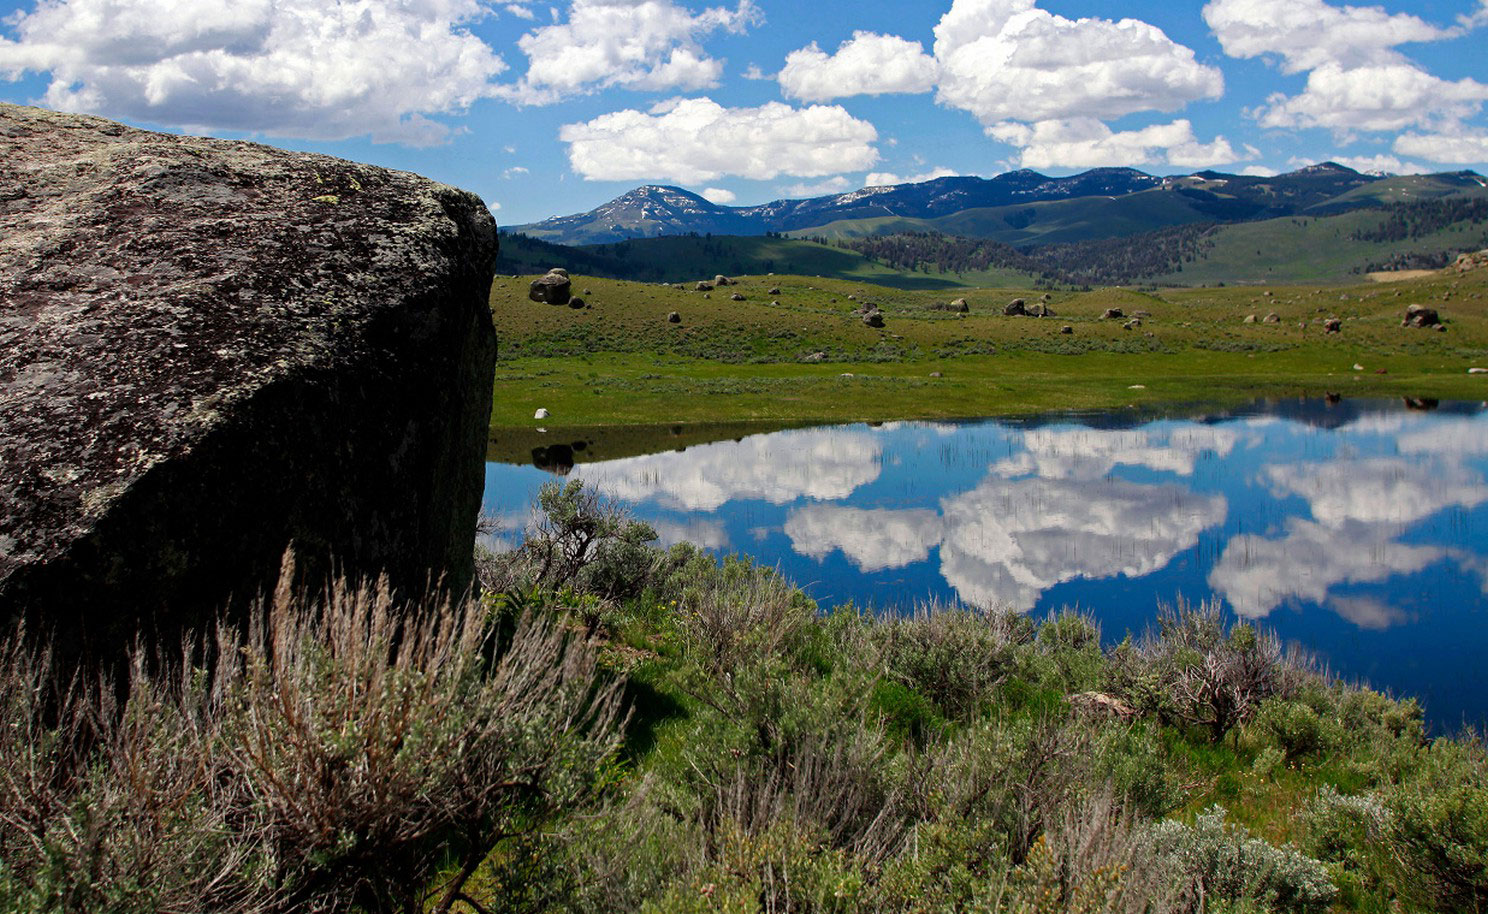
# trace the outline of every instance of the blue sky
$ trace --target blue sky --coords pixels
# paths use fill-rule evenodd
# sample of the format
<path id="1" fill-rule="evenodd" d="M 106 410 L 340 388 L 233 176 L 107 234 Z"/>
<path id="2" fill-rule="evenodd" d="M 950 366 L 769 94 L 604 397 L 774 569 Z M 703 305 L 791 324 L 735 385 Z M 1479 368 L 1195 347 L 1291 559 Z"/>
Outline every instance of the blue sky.
<path id="1" fill-rule="evenodd" d="M 1128 165 L 1162 175 L 1205 168 L 1270 174 L 1329 159 L 1377 171 L 1488 170 L 1488 0 L 1399 0 L 1384 6 L 1348 6 L 1323 0 L 1217 0 L 1187 4 L 1082 0 L 727 0 L 711 5 L 683 0 L 341 0 L 28 0 L 0 3 L 0 99 L 99 114 L 137 125 L 269 142 L 418 172 L 480 193 L 505 225 L 587 210 L 641 183 L 679 184 L 720 202 L 742 205 L 950 174 L 992 175 L 1022 166 L 1063 175 L 1102 165 Z"/>

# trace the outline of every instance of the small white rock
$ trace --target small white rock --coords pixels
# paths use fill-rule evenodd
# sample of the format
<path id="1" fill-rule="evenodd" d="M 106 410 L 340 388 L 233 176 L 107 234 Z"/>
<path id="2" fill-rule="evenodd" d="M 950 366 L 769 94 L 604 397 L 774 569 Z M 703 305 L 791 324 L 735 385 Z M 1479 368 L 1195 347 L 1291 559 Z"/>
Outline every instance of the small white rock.
<path id="1" fill-rule="evenodd" d="M 545 408 L 538 408 L 534 415 L 534 419 L 540 420 L 548 418 L 550 415 L 549 411 Z"/>
<path id="2" fill-rule="evenodd" d="M 1488 368 L 1474 367 L 1468 369 L 1468 374 L 1488 374 Z"/>
<path id="3" fill-rule="evenodd" d="M 1354 371 L 1360 371 L 1364 370 L 1364 366 L 1358 363 L 1356 363 L 1352 366 Z"/>
<path id="4" fill-rule="evenodd" d="M 1146 385 L 1140 384 L 1132 384 L 1134 385 L 1129 385 L 1128 389 L 1146 389 Z"/>

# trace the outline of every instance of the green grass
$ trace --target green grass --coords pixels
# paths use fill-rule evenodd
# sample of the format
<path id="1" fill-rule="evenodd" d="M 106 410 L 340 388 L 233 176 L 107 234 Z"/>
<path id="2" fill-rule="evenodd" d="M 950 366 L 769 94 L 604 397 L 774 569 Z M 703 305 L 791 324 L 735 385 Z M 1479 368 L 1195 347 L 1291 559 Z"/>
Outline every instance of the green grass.
<path id="1" fill-rule="evenodd" d="M 1181 403 L 1234 403 L 1262 396 L 1340 394 L 1481 399 L 1488 378 L 1467 375 L 1467 367 L 1488 366 L 1488 276 L 1443 274 L 1425 280 L 1321 289 L 1310 287 L 1175 289 L 1150 294 L 1124 289 L 1051 293 L 1052 318 L 1003 317 L 1001 306 L 1015 295 L 1036 301 L 1033 291 L 995 290 L 918 291 L 799 276 L 753 276 L 712 292 L 576 276 L 573 284 L 590 306 L 581 310 L 531 303 L 526 297 L 527 278 L 496 280 L 490 297 L 500 343 L 492 421 L 495 428 L 533 428 L 536 408 L 550 409 L 552 427 L 714 422 L 774 423 L 969 417 Z M 1446 333 L 1400 328 L 1404 307 L 1429 302 L 1450 322 Z M 854 311 L 865 300 L 881 307 L 887 326 L 869 329 Z M 1100 316 L 1110 307 L 1149 313 L 1137 329 Z M 969 315 L 939 309 L 954 296 L 969 300 Z M 1343 319 L 1342 334 L 1325 335 L 1320 322 L 1328 316 Z M 1243 323 L 1247 314 L 1281 316 L 1281 324 Z M 678 325 L 665 321 L 671 310 L 682 315 Z"/>

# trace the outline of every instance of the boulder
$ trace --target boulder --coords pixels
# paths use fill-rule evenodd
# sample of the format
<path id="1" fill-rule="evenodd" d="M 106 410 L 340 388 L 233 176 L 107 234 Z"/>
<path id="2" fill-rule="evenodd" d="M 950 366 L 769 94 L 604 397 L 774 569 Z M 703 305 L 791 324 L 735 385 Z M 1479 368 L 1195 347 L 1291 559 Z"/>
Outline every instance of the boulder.
<path id="1" fill-rule="evenodd" d="M 667 315 L 666 321 L 670 323 L 681 323 L 681 318 L 679 312 L 673 311 Z"/>
<path id="2" fill-rule="evenodd" d="M 1336 318 L 1330 318 L 1325 320 L 1323 325 L 1325 333 L 1341 333 L 1341 320 Z"/>
<path id="3" fill-rule="evenodd" d="M 1103 692 L 1089 691 L 1070 695 L 1068 700 L 1073 715 L 1090 719 L 1104 719 L 1133 720 L 1137 715 L 1136 710 L 1118 697 Z"/>
<path id="4" fill-rule="evenodd" d="M 569 300 L 568 305 L 571 308 L 576 310 L 585 308 L 587 304 L 584 298 L 576 296 Z"/>
<path id="5" fill-rule="evenodd" d="M 540 420 L 549 418 L 551 414 L 547 408 L 538 408 L 534 414 L 534 420 Z"/>
<path id="6" fill-rule="evenodd" d="M 1004 306 L 1003 313 L 1006 316 L 1020 316 L 1025 314 L 1025 307 L 1026 303 L 1023 298 L 1014 299 Z"/>
<path id="7" fill-rule="evenodd" d="M 801 361 L 807 363 L 819 363 L 825 361 L 827 357 L 825 351 L 816 351 L 801 357 Z"/>
<path id="8" fill-rule="evenodd" d="M 1073 334 L 1074 330 L 1071 325 L 1065 325 L 1061 327 L 1060 333 L 1068 335 Z"/>
<path id="9" fill-rule="evenodd" d="M 863 315 L 862 320 L 865 325 L 872 328 L 882 328 L 884 325 L 884 320 L 881 312 L 875 310 Z"/>
<path id="10" fill-rule="evenodd" d="M 723 275 L 719 274 L 714 277 L 713 284 L 717 287 L 723 287 L 732 284 L 734 281 Z"/>
<path id="11" fill-rule="evenodd" d="M 1437 326 L 1441 324 L 1438 312 L 1434 309 L 1415 304 L 1409 306 L 1406 311 L 1402 326 L 1421 328 Z"/>
<path id="12" fill-rule="evenodd" d="M 745 296 L 736 292 L 730 295 L 730 299 L 737 302 L 745 300 Z"/>
<path id="13" fill-rule="evenodd" d="M 767 291 L 767 294 L 773 296 L 777 296 L 781 294 L 779 287 L 773 287 Z"/>
<path id="14" fill-rule="evenodd" d="M 1025 312 L 1026 316 L 1039 317 L 1050 317 L 1054 316 L 1054 311 L 1045 304 L 1039 303 L 1026 307 Z"/>
<path id="15" fill-rule="evenodd" d="M 1274 312 L 1266 314 L 1262 320 L 1263 323 L 1272 324 L 1279 324 L 1281 320 L 1279 315 Z"/>
<path id="16" fill-rule="evenodd" d="M 482 493 L 496 343 L 487 301 L 497 247 L 496 227 L 480 197 L 411 174 L 248 143 L 151 133 L 104 120 L 0 104 L 0 502 L 0 623 L 25 617 L 32 632 L 57 631 L 62 656 L 116 656 L 143 626 L 165 634 L 207 621 L 226 605 L 241 611 L 273 581 L 291 544 L 306 585 L 324 580 L 332 565 L 356 577 L 385 572 L 398 591 L 423 591 L 433 579 L 463 590 L 473 575 L 472 545 Z"/>
<path id="17" fill-rule="evenodd" d="M 571 281 L 565 272 L 555 269 L 532 281 L 529 288 L 529 299 L 535 302 L 557 305 L 563 305 L 569 303 L 571 292 Z"/>
<path id="18" fill-rule="evenodd" d="M 1102 317 L 1109 320 L 1116 319 L 1123 319 L 1125 316 L 1121 309 L 1112 307 L 1105 310 Z"/>
<path id="19" fill-rule="evenodd" d="M 1256 314 L 1249 314 L 1244 318 L 1243 323 L 1248 324 L 1252 324 L 1256 323 L 1258 318 Z"/>
<path id="20" fill-rule="evenodd" d="M 704 281 L 698 281 L 693 290 L 701 292 L 707 292 L 711 291 L 715 288 L 715 284 Z"/>
<path id="21" fill-rule="evenodd" d="M 1123 329 L 1131 330 L 1139 328 L 1143 325 L 1141 319 L 1135 317 L 1126 321 L 1123 325 Z"/>
<path id="22" fill-rule="evenodd" d="M 560 276 L 565 279 L 570 278 L 568 271 L 564 268 L 559 267 L 549 268 L 548 273 Z"/>
<path id="23" fill-rule="evenodd" d="M 969 304 L 966 298 L 958 298 L 950 302 L 954 310 L 960 313 L 969 313 Z"/>
<path id="24" fill-rule="evenodd" d="M 1460 254 L 1453 265 L 1453 269 L 1458 272 L 1466 272 L 1477 269 L 1488 267 L 1488 249 L 1480 251 Z"/>

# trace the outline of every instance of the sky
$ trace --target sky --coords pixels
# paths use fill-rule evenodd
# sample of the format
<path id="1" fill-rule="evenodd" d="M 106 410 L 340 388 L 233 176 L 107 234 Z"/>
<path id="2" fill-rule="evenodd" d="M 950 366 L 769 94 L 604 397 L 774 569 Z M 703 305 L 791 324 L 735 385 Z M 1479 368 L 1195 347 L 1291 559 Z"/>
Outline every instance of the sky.
<path id="1" fill-rule="evenodd" d="M 138 126 L 263 142 L 417 172 L 479 193 L 505 226 L 588 210 L 643 183 L 679 185 L 721 204 L 744 205 L 956 174 L 990 176 L 1022 167 L 1060 176 L 1099 166 L 1132 166 L 1156 175 L 1206 169 L 1268 175 L 1331 159 L 1361 170 L 1400 173 L 1488 169 L 1488 0 L 1392 0 L 1382 7 L 1295 0 L 727 0 L 718 5 L 674 0 L 0 0 L 0 100 L 101 115 Z"/>

